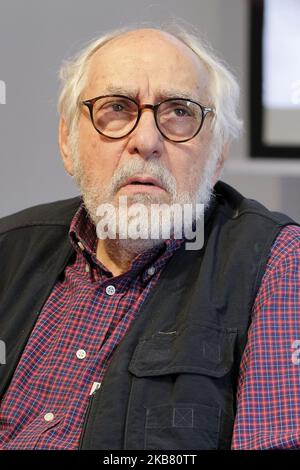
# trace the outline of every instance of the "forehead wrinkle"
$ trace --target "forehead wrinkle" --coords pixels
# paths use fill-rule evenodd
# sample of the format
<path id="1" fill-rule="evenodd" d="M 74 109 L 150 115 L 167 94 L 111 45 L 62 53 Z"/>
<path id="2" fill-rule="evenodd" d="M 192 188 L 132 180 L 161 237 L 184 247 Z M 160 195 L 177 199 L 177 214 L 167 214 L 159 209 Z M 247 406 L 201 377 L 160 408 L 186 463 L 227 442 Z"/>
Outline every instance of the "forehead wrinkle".
<path id="1" fill-rule="evenodd" d="M 171 88 L 159 88 L 155 93 L 155 99 L 159 101 L 171 98 L 179 98 L 196 101 L 199 100 L 199 95 L 196 96 L 194 92 L 186 90 Z M 108 94 L 117 95 L 123 95 L 136 100 L 140 93 L 137 87 L 131 87 L 113 84 L 114 83 L 109 83 L 99 92 L 99 96 Z M 148 96 L 150 93 L 150 86 L 148 82 Z"/>

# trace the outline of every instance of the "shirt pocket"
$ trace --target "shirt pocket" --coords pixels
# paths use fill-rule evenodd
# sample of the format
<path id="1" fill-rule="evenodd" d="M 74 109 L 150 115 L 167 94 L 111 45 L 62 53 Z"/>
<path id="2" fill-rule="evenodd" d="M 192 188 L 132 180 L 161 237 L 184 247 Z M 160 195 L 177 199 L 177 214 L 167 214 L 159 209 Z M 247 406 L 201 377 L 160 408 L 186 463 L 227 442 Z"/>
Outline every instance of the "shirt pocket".
<path id="1" fill-rule="evenodd" d="M 133 376 L 128 425 L 133 431 L 132 435 L 137 437 L 128 440 L 129 448 L 178 450 L 183 449 L 212 449 L 229 447 L 233 423 L 233 400 L 231 371 L 234 360 L 234 350 L 237 333 L 236 328 L 223 328 L 216 325 L 201 325 L 188 326 L 180 331 L 161 332 L 140 341 L 131 360 L 129 371 Z M 143 427 L 143 443 L 136 432 Z M 139 413 L 137 407 L 144 412 Z"/>

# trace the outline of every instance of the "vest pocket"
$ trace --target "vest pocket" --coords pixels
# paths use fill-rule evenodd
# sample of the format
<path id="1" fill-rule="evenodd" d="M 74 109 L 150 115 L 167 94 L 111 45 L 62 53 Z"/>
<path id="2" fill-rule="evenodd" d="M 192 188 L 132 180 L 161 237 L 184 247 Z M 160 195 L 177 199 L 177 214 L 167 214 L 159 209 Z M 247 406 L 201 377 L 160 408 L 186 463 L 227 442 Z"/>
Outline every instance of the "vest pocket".
<path id="1" fill-rule="evenodd" d="M 194 403 L 177 403 L 174 405 L 164 404 L 147 408 L 146 413 L 145 438 L 144 449 L 151 450 L 163 449 L 174 450 L 197 450 L 201 448 L 212 449 L 216 449 L 218 444 L 218 437 L 220 412 L 218 408 Z"/>
<path id="2" fill-rule="evenodd" d="M 213 325 L 197 325 L 195 324 L 180 331 L 164 332 L 159 332 L 148 338 L 143 339 L 138 343 L 129 366 L 129 371 L 137 377 L 156 376 L 174 373 L 188 373 L 205 374 L 215 377 L 221 377 L 228 373 L 232 366 L 234 358 L 234 348 L 237 332 L 237 328 L 224 328 Z"/>
<path id="3" fill-rule="evenodd" d="M 127 449 L 152 449 L 179 450 L 190 449 L 197 450 L 206 449 L 229 448 L 231 438 L 234 416 L 233 410 L 235 378 L 233 376 L 234 351 L 237 334 L 237 329 L 202 323 L 201 325 L 194 324 L 181 330 L 160 331 L 150 337 L 141 339 L 136 348 L 129 366 L 129 371 L 132 375 L 132 384 L 127 416 L 125 445 Z"/>

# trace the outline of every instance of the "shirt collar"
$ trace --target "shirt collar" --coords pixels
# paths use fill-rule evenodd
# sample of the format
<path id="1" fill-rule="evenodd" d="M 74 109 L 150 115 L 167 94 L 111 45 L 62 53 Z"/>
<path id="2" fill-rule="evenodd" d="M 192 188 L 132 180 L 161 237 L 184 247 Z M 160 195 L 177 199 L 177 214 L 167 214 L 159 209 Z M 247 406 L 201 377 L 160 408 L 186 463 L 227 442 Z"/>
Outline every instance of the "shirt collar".
<path id="1" fill-rule="evenodd" d="M 86 256 L 107 273 L 111 273 L 96 257 L 97 237 L 95 224 L 93 222 L 87 212 L 83 202 L 82 202 L 71 222 L 69 232 L 69 236 L 71 243 L 79 256 Z M 184 240 L 178 239 L 168 239 L 161 245 L 148 250 L 136 256 L 132 262 L 130 270 L 130 274 L 133 275 L 142 272 L 142 277 L 144 282 L 148 281 L 160 267 L 161 262 L 165 263 L 166 260 L 180 247 Z"/>
<path id="2" fill-rule="evenodd" d="M 96 247 L 96 243 L 97 239 L 95 226 L 88 214 L 84 206 L 84 203 L 81 203 L 71 222 L 69 232 L 69 237 L 72 244 L 77 252 L 81 252 L 85 251 L 91 256 L 95 253 Z"/>

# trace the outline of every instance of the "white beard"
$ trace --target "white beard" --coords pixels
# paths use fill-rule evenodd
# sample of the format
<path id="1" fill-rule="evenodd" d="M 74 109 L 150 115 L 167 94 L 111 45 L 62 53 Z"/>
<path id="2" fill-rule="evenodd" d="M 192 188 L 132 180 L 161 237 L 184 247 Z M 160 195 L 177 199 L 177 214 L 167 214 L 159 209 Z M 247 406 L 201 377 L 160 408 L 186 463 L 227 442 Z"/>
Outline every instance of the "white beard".
<path id="1" fill-rule="evenodd" d="M 115 195 L 126 180 L 131 177 L 138 174 L 146 174 L 159 180 L 169 196 L 168 201 L 163 201 L 158 196 L 154 196 L 149 193 L 136 193 L 128 199 L 128 204 L 137 203 L 141 203 L 150 208 L 150 204 L 158 204 L 165 203 L 169 205 L 178 204 L 182 205 L 191 203 L 194 209 L 197 204 L 203 204 L 205 208 L 209 205 L 213 192 L 212 180 L 217 164 L 219 153 L 219 146 L 214 145 L 207 160 L 202 174 L 198 183 L 193 186 L 198 188 L 192 193 L 188 191 L 182 192 L 178 192 L 176 186 L 176 181 L 172 174 L 165 168 L 157 158 L 145 161 L 138 159 L 131 158 L 126 164 L 118 168 L 113 176 L 109 186 L 105 188 L 101 188 L 96 181 L 92 181 L 92 176 L 87 174 L 82 164 L 78 152 L 78 147 L 76 139 L 72 139 L 71 141 L 74 170 L 74 178 L 82 196 L 86 210 L 96 227 L 100 219 L 97 213 L 98 207 L 102 204 L 112 204 L 117 208 L 118 204 L 116 200 Z M 119 238 L 110 240 L 106 239 L 106 243 L 110 243 L 114 246 L 129 253 L 137 254 L 164 243 L 164 239 L 160 238 L 151 238 L 150 232 L 151 228 L 150 220 L 147 220 L 147 227 L 141 227 L 142 231 L 149 231 L 148 238 L 130 239 L 132 238 Z M 172 220 L 168 222 L 171 229 L 171 235 L 174 231 L 174 226 Z M 198 222 L 195 211 L 194 217 L 191 221 L 191 225 Z M 161 224 L 164 224 L 164 218 L 162 214 Z"/>

